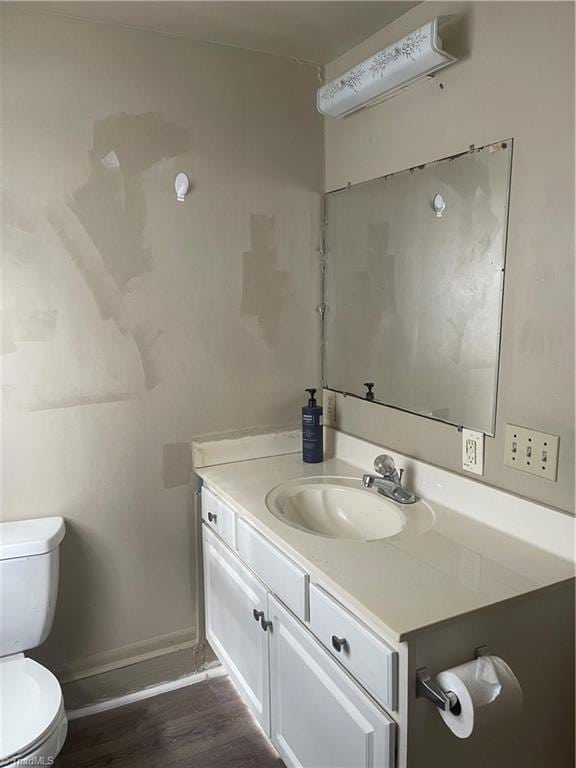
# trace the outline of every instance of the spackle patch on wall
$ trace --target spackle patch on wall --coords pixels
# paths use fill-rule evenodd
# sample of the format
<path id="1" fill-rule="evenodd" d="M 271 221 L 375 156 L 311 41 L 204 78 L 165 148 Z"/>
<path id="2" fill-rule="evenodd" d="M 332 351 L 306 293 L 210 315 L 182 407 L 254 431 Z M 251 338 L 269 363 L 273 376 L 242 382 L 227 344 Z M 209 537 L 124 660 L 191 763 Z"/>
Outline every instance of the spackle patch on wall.
<path id="1" fill-rule="evenodd" d="M 89 173 L 87 181 L 68 198 L 68 205 L 46 209 L 47 219 L 87 286 L 103 321 L 113 320 L 121 334 L 130 338 L 140 359 L 144 389 L 153 390 L 161 380 L 157 362 L 151 351 L 164 331 L 157 327 L 148 310 L 138 311 L 134 295 L 138 290 L 137 282 L 130 284 L 132 280 L 145 277 L 153 268 L 152 252 L 145 244 L 145 231 L 147 220 L 145 180 L 145 171 L 187 152 L 192 144 L 189 130 L 165 120 L 157 113 L 130 114 L 118 113 L 95 122 L 92 147 L 89 153 Z M 10 343 L 4 348 L 10 352 Z"/>
<path id="2" fill-rule="evenodd" d="M 243 286 L 241 308 L 241 317 L 246 318 L 257 318 L 259 332 L 266 341 L 272 345 L 277 339 L 282 321 L 282 309 L 289 302 L 292 282 L 290 272 L 279 270 L 277 263 L 275 216 L 271 215 L 253 214 L 251 218 L 251 251 L 243 253 Z"/>
<path id="3" fill-rule="evenodd" d="M 9 219 L 5 211 L 2 211 L 2 229 L 1 236 L 2 258 L 22 266 L 29 266 L 34 260 L 36 255 L 34 247 L 34 233 L 29 231 L 22 230 L 18 226 L 14 226 Z"/>
<path id="4" fill-rule="evenodd" d="M 192 452 L 190 443 L 176 443 L 163 445 L 163 483 L 165 489 L 185 485 L 189 483 L 192 470 Z"/>
<path id="5" fill-rule="evenodd" d="M 22 407 L 21 410 L 25 412 L 32 412 L 72 408 L 92 405 L 109 404 L 128 401 L 132 399 L 131 395 L 127 393 L 109 394 L 79 396 L 52 400 L 38 401 L 33 404 Z"/>
<path id="6" fill-rule="evenodd" d="M 61 211 L 47 210 L 47 218 L 91 294 L 101 319 L 105 321 L 112 320 L 121 334 L 130 338 L 139 357 L 145 390 L 151 390 L 161 381 L 157 364 L 152 354 L 152 348 L 164 332 L 143 322 L 139 313 L 135 313 L 127 303 L 126 297 L 108 271 L 93 243 L 76 219 L 71 217 L 70 210 L 65 208 Z"/>
<path id="7" fill-rule="evenodd" d="M 90 153 L 90 174 L 87 182 L 74 193 L 70 206 L 93 241 L 108 269 L 121 291 L 126 290 L 130 280 L 152 270 L 152 259 L 150 251 L 145 245 L 144 234 L 147 213 L 143 185 L 143 172 L 161 160 L 183 154 L 190 149 L 191 144 L 189 130 L 166 121 L 157 112 L 134 115 L 119 113 L 95 122 L 92 149 Z"/>
<path id="8" fill-rule="evenodd" d="M 4 332 L 9 333 L 12 344 L 16 350 L 15 344 L 19 342 L 41 342 L 50 341 L 53 337 L 56 329 L 58 310 L 5 310 L 0 313 L 0 323 Z"/>
<path id="9" fill-rule="evenodd" d="M 152 354 L 152 350 L 157 341 L 165 332 L 160 330 L 152 334 L 143 326 L 137 326 L 133 332 L 133 337 L 141 359 L 145 387 L 148 391 L 154 389 L 160 382 L 160 377 L 157 364 Z"/>
<path id="10" fill-rule="evenodd" d="M 46 215 L 48 221 L 85 283 L 92 296 L 102 320 L 113 319 L 122 332 L 129 330 L 123 317 L 124 313 L 122 296 L 117 286 L 103 266 L 100 253 L 96 249 L 83 230 L 77 231 L 78 222 L 69 220 L 70 212 L 65 210 L 61 213 L 47 208 Z"/>
<path id="11" fill-rule="evenodd" d="M 12 326 L 10 322 L 0 318 L 0 355 L 4 355 L 13 353 L 17 351 L 17 347 L 14 338 L 14 334 Z"/>
<path id="12" fill-rule="evenodd" d="M 33 262 L 35 253 L 33 245 L 34 235 L 37 229 L 33 212 L 24 204 L 20 204 L 8 190 L 0 187 L 1 248 L 2 258 L 23 266 Z"/>

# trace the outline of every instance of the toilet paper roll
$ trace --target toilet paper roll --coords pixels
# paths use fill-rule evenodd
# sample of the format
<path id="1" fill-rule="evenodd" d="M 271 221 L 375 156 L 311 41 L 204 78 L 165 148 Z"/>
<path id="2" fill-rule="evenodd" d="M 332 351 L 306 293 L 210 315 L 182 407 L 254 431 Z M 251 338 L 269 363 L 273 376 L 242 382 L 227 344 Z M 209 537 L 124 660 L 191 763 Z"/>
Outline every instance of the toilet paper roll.
<path id="1" fill-rule="evenodd" d="M 436 679 L 437 684 L 445 691 L 452 691 L 457 695 L 461 708 L 459 715 L 439 710 L 441 716 L 448 727 L 459 738 L 467 738 L 475 731 L 486 728 L 520 712 L 523 705 L 523 696 L 521 687 L 516 677 L 508 665 L 500 657 L 485 655 L 467 663 L 439 673 Z"/>

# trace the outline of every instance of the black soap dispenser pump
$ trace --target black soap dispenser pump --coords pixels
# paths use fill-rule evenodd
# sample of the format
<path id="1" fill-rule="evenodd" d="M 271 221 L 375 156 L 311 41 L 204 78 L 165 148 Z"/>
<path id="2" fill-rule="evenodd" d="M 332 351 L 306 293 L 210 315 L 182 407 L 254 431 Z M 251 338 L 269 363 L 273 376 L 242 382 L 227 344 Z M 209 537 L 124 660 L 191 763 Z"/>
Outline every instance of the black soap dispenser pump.
<path id="1" fill-rule="evenodd" d="M 375 393 L 373 392 L 374 384 L 373 382 L 368 382 L 364 383 L 364 385 L 367 389 L 366 396 L 365 394 L 365 399 L 368 401 L 374 401 L 375 399 Z"/>
<path id="2" fill-rule="evenodd" d="M 323 461 L 323 410 L 321 406 L 318 406 L 315 396 L 316 392 L 316 388 L 310 388 L 305 390 L 310 394 L 308 405 L 302 408 L 302 429 L 303 451 L 303 461 L 306 463 L 319 463 Z"/>

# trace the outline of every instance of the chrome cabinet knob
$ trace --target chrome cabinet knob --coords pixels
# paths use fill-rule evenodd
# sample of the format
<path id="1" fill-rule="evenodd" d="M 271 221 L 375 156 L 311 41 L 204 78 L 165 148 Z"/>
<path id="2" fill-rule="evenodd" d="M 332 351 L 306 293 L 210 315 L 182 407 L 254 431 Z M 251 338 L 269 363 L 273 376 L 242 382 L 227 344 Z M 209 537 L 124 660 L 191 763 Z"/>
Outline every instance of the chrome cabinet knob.
<path id="1" fill-rule="evenodd" d="M 341 652 L 343 648 L 347 647 L 347 640 L 344 638 L 338 638 L 337 636 L 333 635 L 331 639 L 332 645 L 337 652 Z"/>

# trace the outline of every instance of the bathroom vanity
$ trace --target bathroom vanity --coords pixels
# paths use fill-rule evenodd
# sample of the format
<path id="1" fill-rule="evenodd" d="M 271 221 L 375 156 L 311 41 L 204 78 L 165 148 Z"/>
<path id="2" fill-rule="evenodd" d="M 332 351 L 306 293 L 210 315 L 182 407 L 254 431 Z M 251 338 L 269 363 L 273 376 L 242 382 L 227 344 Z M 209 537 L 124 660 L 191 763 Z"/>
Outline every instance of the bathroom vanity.
<path id="1" fill-rule="evenodd" d="M 513 766 L 567 768 L 573 764 L 572 726 L 574 714 L 573 519 L 558 512 L 398 454 L 391 454 L 420 500 L 413 507 L 385 500 L 381 510 L 389 528 L 375 529 L 377 509 L 360 517 L 356 528 L 329 528 L 339 515 L 326 517 L 324 532 L 306 530 L 306 520 L 294 513 L 308 496 L 294 500 L 293 493 L 309 492 L 310 503 L 331 504 L 325 491 L 343 486 L 373 502 L 375 492 L 363 489 L 360 479 L 383 448 L 327 429 L 330 458 L 320 465 L 303 465 L 299 452 L 273 456 L 195 468 L 200 479 L 207 640 L 286 764 L 305 768 L 336 767 L 457 768 Z M 466 662 L 487 651 L 508 662 L 523 691 L 522 711 L 489 726 L 478 726 L 466 740 L 455 736 L 441 718 L 436 705 L 417 688 L 417 681 Z M 320 506 L 311 518 L 321 518 Z"/>
<path id="2" fill-rule="evenodd" d="M 329 458 L 321 464 L 303 464 L 299 443 L 291 451 L 240 452 L 228 441 L 194 464 L 201 479 L 206 625 L 206 638 L 288 767 L 301 768 L 568 768 L 574 765 L 574 519 L 563 513 L 338 432 L 334 395 L 365 400 L 369 409 L 384 406 L 457 427 L 446 439 L 462 446 L 462 468 L 479 476 L 484 473 L 484 437 L 505 434 L 504 463 L 514 472 L 526 471 L 546 483 L 557 479 L 558 436 L 496 421 L 513 140 L 505 138 L 428 163 L 331 191 L 325 195 L 322 250 L 322 382 L 333 403 L 325 434 Z"/>

